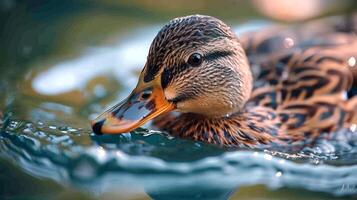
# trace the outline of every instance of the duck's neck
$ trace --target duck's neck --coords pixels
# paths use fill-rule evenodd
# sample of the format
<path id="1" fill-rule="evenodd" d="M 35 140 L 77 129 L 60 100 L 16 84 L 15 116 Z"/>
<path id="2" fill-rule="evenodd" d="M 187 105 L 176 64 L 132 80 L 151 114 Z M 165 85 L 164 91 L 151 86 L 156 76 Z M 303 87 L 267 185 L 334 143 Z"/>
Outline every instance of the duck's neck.
<path id="1" fill-rule="evenodd" d="M 246 113 L 246 110 L 223 117 L 209 118 L 202 115 L 187 113 L 175 115 L 176 114 L 168 114 L 158 118 L 154 121 L 154 125 L 160 129 L 180 138 L 185 138 L 226 146 L 233 146 L 237 147 L 242 146 L 256 147 L 262 145 L 270 144 L 276 140 L 276 136 L 278 133 L 278 129 L 274 123 L 274 113 L 264 108 L 255 108 Z"/>

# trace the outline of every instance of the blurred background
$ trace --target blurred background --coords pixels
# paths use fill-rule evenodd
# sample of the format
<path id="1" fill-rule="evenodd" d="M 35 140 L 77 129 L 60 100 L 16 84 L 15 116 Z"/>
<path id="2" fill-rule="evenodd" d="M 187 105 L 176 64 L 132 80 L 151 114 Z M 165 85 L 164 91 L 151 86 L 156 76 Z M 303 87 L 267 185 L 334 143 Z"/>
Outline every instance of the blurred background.
<path id="1" fill-rule="evenodd" d="M 222 155 L 225 151 L 200 144 L 154 136 L 147 138 L 143 136 L 120 136 L 99 138 L 91 134 L 88 121 L 109 105 L 124 97 L 136 83 L 137 74 L 145 62 L 146 55 L 151 41 L 161 26 L 172 18 L 193 14 L 212 15 L 230 24 L 238 31 L 256 29 L 273 23 L 294 24 L 334 15 L 348 15 L 357 11 L 357 1 L 351 0 L 200 0 L 193 1 L 185 0 L 166 1 L 162 0 L 148 0 L 144 1 L 120 0 L 0 0 L 0 112 L 2 131 L 0 146 L 0 199 L 148 199 L 156 194 L 147 195 L 146 189 L 130 185 L 117 191 L 112 190 L 110 179 L 105 181 L 96 179 L 112 169 L 100 156 L 115 152 L 115 155 L 140 156 L 161 159 L 160 162 L 181 162 L 187 164 L 200 159 Z M 321 189 L 306 190 L 286 187 L 282 183 L 282 189 L 271 190 L 263 184 L 254 184 L 249 181 L 238 190 L 232 189 L 222 193 L 221 198 L 242 199 L 322 199 L 339 198 Z M 135 170 L 127 173 L 131 175 L 136 174 Z M 81 165 L 84 158 L 86 165 Z M 95 194 L 87 191 L 93 189 Z M 276 185 L 271 188 L 281 188 Z M 123 186 L 128 182 L 122 181 Z M 344 199 L 354 197 L 340 197 Z"/>
<path id="2" fill-rule="evenodd" d="M 53 55 L 60 56 L 72 55 L 85 47 L 106 43 L 110 43 L 110 39 L 117 38 L 134 28 L 147 25 L 164 23 L 175 17 L 198 13 L 215 16 L 227 22 L 241 22 L 250 19 L 258 19 L 265 18 L 287 22 L 302 21 L 323 16 L 351 12 L 356 9 L 356 2 L 352 0 L 316 0 L 312 1 L 306 0 L 293 0 L 289 1 L 279 0 L 254 0 L 250 1 L 236 0 L 217 1 L 213 0 L 199 0 L 194 2 L 182 0 L 171 2 L 160 0 L 156 1 L 104 0 L 80 0 L 76 1 L 66 0 L 61 1 L 51 0 L 24 1 L 20 0 L 1 0 L 0 25 L 0 41 L 2 45 L 0 54 L 2 69 L 22 65 L 22 69 L 27 64 L 35 62 L 39 59 Z"/>

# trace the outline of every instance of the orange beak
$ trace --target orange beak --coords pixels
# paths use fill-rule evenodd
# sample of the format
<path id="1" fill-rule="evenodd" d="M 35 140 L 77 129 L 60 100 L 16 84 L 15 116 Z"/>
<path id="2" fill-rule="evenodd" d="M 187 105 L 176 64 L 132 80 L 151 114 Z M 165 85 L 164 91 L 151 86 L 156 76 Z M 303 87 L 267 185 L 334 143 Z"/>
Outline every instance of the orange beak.
<path id="1" fill-rule="evenodd" d="M 144 124 L 151 119 L 155 118 L 161 114 L 166 113 L 175 109 L 175 105 L 167 101 L 163 92 L 160 81 L 159 77 L 148 83 L 144 83 L 141 79 L 138 85 L 128 97 L 120 103 L 107 110 L 92 121 L 92 127 L 93 131 L 97 134 L 117 134 L 129 132 L 139 127 Z"/>

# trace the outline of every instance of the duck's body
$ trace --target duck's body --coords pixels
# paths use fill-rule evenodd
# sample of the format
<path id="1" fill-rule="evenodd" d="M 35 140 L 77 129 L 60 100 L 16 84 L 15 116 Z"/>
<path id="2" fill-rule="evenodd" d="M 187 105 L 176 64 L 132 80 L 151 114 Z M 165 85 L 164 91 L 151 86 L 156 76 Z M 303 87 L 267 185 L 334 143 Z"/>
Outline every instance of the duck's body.
<path id="1" fill-rule="evenodd" d="M 283 146 L 297 143 L 301 145 L 309 144 L 323 133 L 331 133 L 339 129 L 357 123 L 357 98 L 347 99 L 346 93 L 351 87 L 353 80 L 352 64 L 356 66 L 357 52 L 357 37 L 351 33 L 338 33 L 330 28 L 322 29 L 309 34 L 318 37 L 315 41 L 300 32 L 285 36 L 291 30 L 269 37 L 265 34 L 243 36 L 241 43 L 224 23 L 214 18 L 206 16 L 190 16 L 173 20 L 161 30 L 151 46 L 148 61 L 141 75 L 138 86 L 126 102 L 115 107 L 99 117 L 93 124 L 93 128 L 96 133 L 117 133 L 129 131 L 156 116 L 155 126 L 175 136 L 226 146 L 237 146 L 262 147 Z M 261 68 L 260 73 L 255 74 L 254 84 L 249 64 Z M 134 118 L 128 114 L 133 107 L 142 116 Z M 182 112 L 177 114 L 162 114 L 171 110 Z M 274 42 L 275 46 L 267 48 L 267 42 Z"/>
<path id="2" fill-rule="evenodd" d="M 285 57 L 271 62 L 271 66 L 284 65 L 284 70 L 278 74 L 285 74 L 285 77 L 272 76 L 264 70 L 260 75 L 260 81 L 267 82 L 262 86 L 255 88 L 244 109 L 239 112 L 217 118 L 207 118 L 189 113 L 176 115 L 168 114 L 155 119 L 155 124 L 158 128 L 176 136 L 227 146 L 246 146 L 253 147 L 269 145 L 276 145 L 280 146 L 295 144 L 301 146 L 309 144 L 322 134 L 331 133 L 341 128 L 348 128 L 353 124 L 357 124 L 357 97 L 347 99 L 347 92 L 352 83 L 352 74 L 348 66 L 348 59 L 357 54 L 357 42 L 354 46 L 350 44 L 321 49 L 317 48 L 311 48 L 292 53 L 289 59 Z"/>

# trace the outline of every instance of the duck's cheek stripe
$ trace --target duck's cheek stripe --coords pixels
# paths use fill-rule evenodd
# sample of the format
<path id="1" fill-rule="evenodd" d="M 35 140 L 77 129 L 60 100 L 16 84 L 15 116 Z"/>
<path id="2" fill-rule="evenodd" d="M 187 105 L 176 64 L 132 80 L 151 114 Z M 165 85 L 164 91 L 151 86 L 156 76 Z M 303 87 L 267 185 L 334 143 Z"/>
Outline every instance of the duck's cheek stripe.
<path id="1" fill-rule="evenodd" d="M 195 94 L 191 93 L 187 92 L 189 93 L 179 94 L 178 95 L 178 96 L 173 99 L 169 100 L 171 102 L 175 104 L 178 104 L 176 103 L 181 102 L 195 98 L 196 96 Z"/>
<path id="2" fill-rule="evenodd" d="M 166 68 L 165 68 L 161 76 L 161 85 L 163 89 L 165 89 L 171 81 L 173 77 L 172 71 L 170 69 Z"/>
<path id="3" fill-rule="evenodd" d="M 173 66 L 169 67 L 165 67 L 162 73 L 161 78 L 161 85 L 164 90 L 169 84 L 170 84 L 172 80 L 180 76 L 185 70 L 189 69 L 189 65 L 183 62 L 182 63 L 174 64 Z"/>

